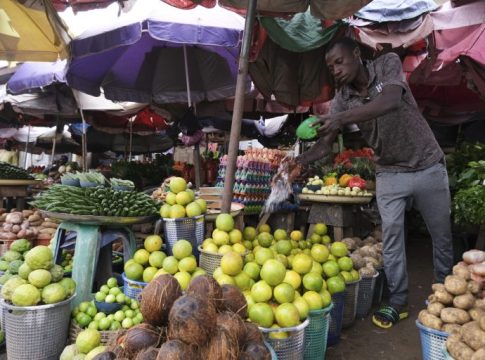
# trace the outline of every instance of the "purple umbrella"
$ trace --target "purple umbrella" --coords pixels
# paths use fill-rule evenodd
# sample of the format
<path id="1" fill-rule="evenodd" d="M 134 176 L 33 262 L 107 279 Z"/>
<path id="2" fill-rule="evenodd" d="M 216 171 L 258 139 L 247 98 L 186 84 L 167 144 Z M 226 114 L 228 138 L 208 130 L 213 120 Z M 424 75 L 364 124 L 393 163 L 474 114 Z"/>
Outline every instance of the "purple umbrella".
<path id="1" fill-rule="evenodd" d="M 118 18 L 102 22 L 91 21 L 92 27 L 71 43 L 72 59 L 67 74 L 68 84 L 74 88 L 95 96 L 100 95 L 100 87 L 104 90 L 106 98 L 116 101 L 129 101 L 165 103 L 210 101 L 234 96 L 239 52 L 245 20 L 241 16 L 219 7 L 210 9 L 199 7 L 189 10 L 183 10 L 172 7 L 159 0 L 137 1 L 129 12 L 121 13 Z"/>

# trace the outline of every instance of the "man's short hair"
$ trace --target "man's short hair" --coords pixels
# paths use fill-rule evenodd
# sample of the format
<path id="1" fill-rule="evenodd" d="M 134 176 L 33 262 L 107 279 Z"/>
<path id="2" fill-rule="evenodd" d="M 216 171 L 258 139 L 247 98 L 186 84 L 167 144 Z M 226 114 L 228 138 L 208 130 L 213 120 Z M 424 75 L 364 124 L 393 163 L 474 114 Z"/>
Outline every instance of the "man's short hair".
<path id="1" fill-rule="evenodd" d="M 327 54 L 329 52 L 337 46 L 340 46 L 350 51 L 351 52 L 355 50 L 353 49 L 359 48 L 359 46 L 357 42 L 353 39 L 349 37 L 342 37 L 337 39 L 328 46 L 326 50 Z"/>

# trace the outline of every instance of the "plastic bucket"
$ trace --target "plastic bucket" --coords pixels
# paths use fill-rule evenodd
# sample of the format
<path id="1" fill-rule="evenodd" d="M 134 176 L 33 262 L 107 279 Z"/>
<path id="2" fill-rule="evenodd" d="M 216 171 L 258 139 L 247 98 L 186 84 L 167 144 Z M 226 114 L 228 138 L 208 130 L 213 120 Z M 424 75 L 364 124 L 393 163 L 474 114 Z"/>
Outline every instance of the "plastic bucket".
<path id="1" fill-rule="evenodd" d="M 420 336 L 422 352 L 422 356 L 423 360 L 447 360 L 443 351 L 446 341 L 448 337 L 448 333 L 440 331 L 426 327 L 416 320 L 416 324 L 420 332 Z"/>
<path id="2" fill-rule="evenodd" d="M 275 352 L 278 360 L 304 360 L 305 338 L 305 328 L 309 325 L 309 321 L 307 318 L 303 323 L 297 326 L 289 328 L 265 328 L 259 327 L 264 336 L 266 341 L 271 345 Z M 287 338 L 281 339 L 275 339 L 270 337 L 270 333 L 277 333 L 280 332 L 284 332 L 288 334 Z"/>

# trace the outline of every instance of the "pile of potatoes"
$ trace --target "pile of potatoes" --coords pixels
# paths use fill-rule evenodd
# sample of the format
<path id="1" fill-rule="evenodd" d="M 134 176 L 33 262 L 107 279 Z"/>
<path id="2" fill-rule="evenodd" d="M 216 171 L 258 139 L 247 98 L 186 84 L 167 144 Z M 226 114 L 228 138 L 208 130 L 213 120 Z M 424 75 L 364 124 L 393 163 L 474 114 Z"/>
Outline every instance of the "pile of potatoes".
<path id="1" fill-rule="evenodd" d="M 379 230 L 374 230 L 371 234 L 363 240 L 357 237 L 349 238 L 345 238 L 342 240 L 347 246 L 351 253 L 350 257 L 352 258 L 355 269 L 359 271 L 361 277 L 371 277 L 375 275 L 378 269 L 383 266 L 382 245 L 382 232 Z"/>
<path id="2" fill-rule="evenodd" d="M 485 359 L 485 299 L 482 299 L 482 284 L 472 279 L 468 265 L 462 262 L 454 266 L 452 275 L 446 276 L 444 284 L 433 284 L 432 289 L 434 293 L 428 297 L 428 305 L 426 310 L 422 310 L 418 316 L 418 320 L 426 327 L 442 331 L 450 334 L 446 344 L 450 355 L 456 360 Z"/>

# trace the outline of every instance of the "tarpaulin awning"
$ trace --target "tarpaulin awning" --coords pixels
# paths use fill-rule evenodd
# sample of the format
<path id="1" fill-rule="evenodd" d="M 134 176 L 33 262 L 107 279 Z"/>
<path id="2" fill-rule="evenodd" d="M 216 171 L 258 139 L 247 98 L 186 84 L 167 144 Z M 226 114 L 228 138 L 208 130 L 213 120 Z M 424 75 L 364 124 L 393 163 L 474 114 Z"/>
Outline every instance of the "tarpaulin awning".
<path id="1" fill-rule="evenodd" d="M 374 0 L 354 14 L 355 16 L 361 18 L 375 22 L 383 22 L 398 21 L 415 18 L 433 10 L 439 6 L 432 0 Z"/>
<path id="2" fill-rule="evenodd" d="M 11 61 L 55 61 L 60 57 L 65 59 L 68 55 L 67 43 L 69 42 L 69 36 L 63 24 L 52 5 L 50 1 L 44 1 L 24 0 L 20 1 L 12 0 L 2 0 L 0 3 L 0 59 Z"/>
<path id="3" fill-rule="evenodd" d="M 295 15 L 289 20 L 283 18 L 269 17 L 261 17 L 260 22 L 267 32 L 269 37 L 277 44 L 287 50 L 295 52 L 303 52 L 313 50 L 327 44 L 335 35 L 341 23 L 336 23 L 328 27 L 324 27 L 321 20 L 311 15 L 310 10 L 304 13 L 300 13 Z"/>

